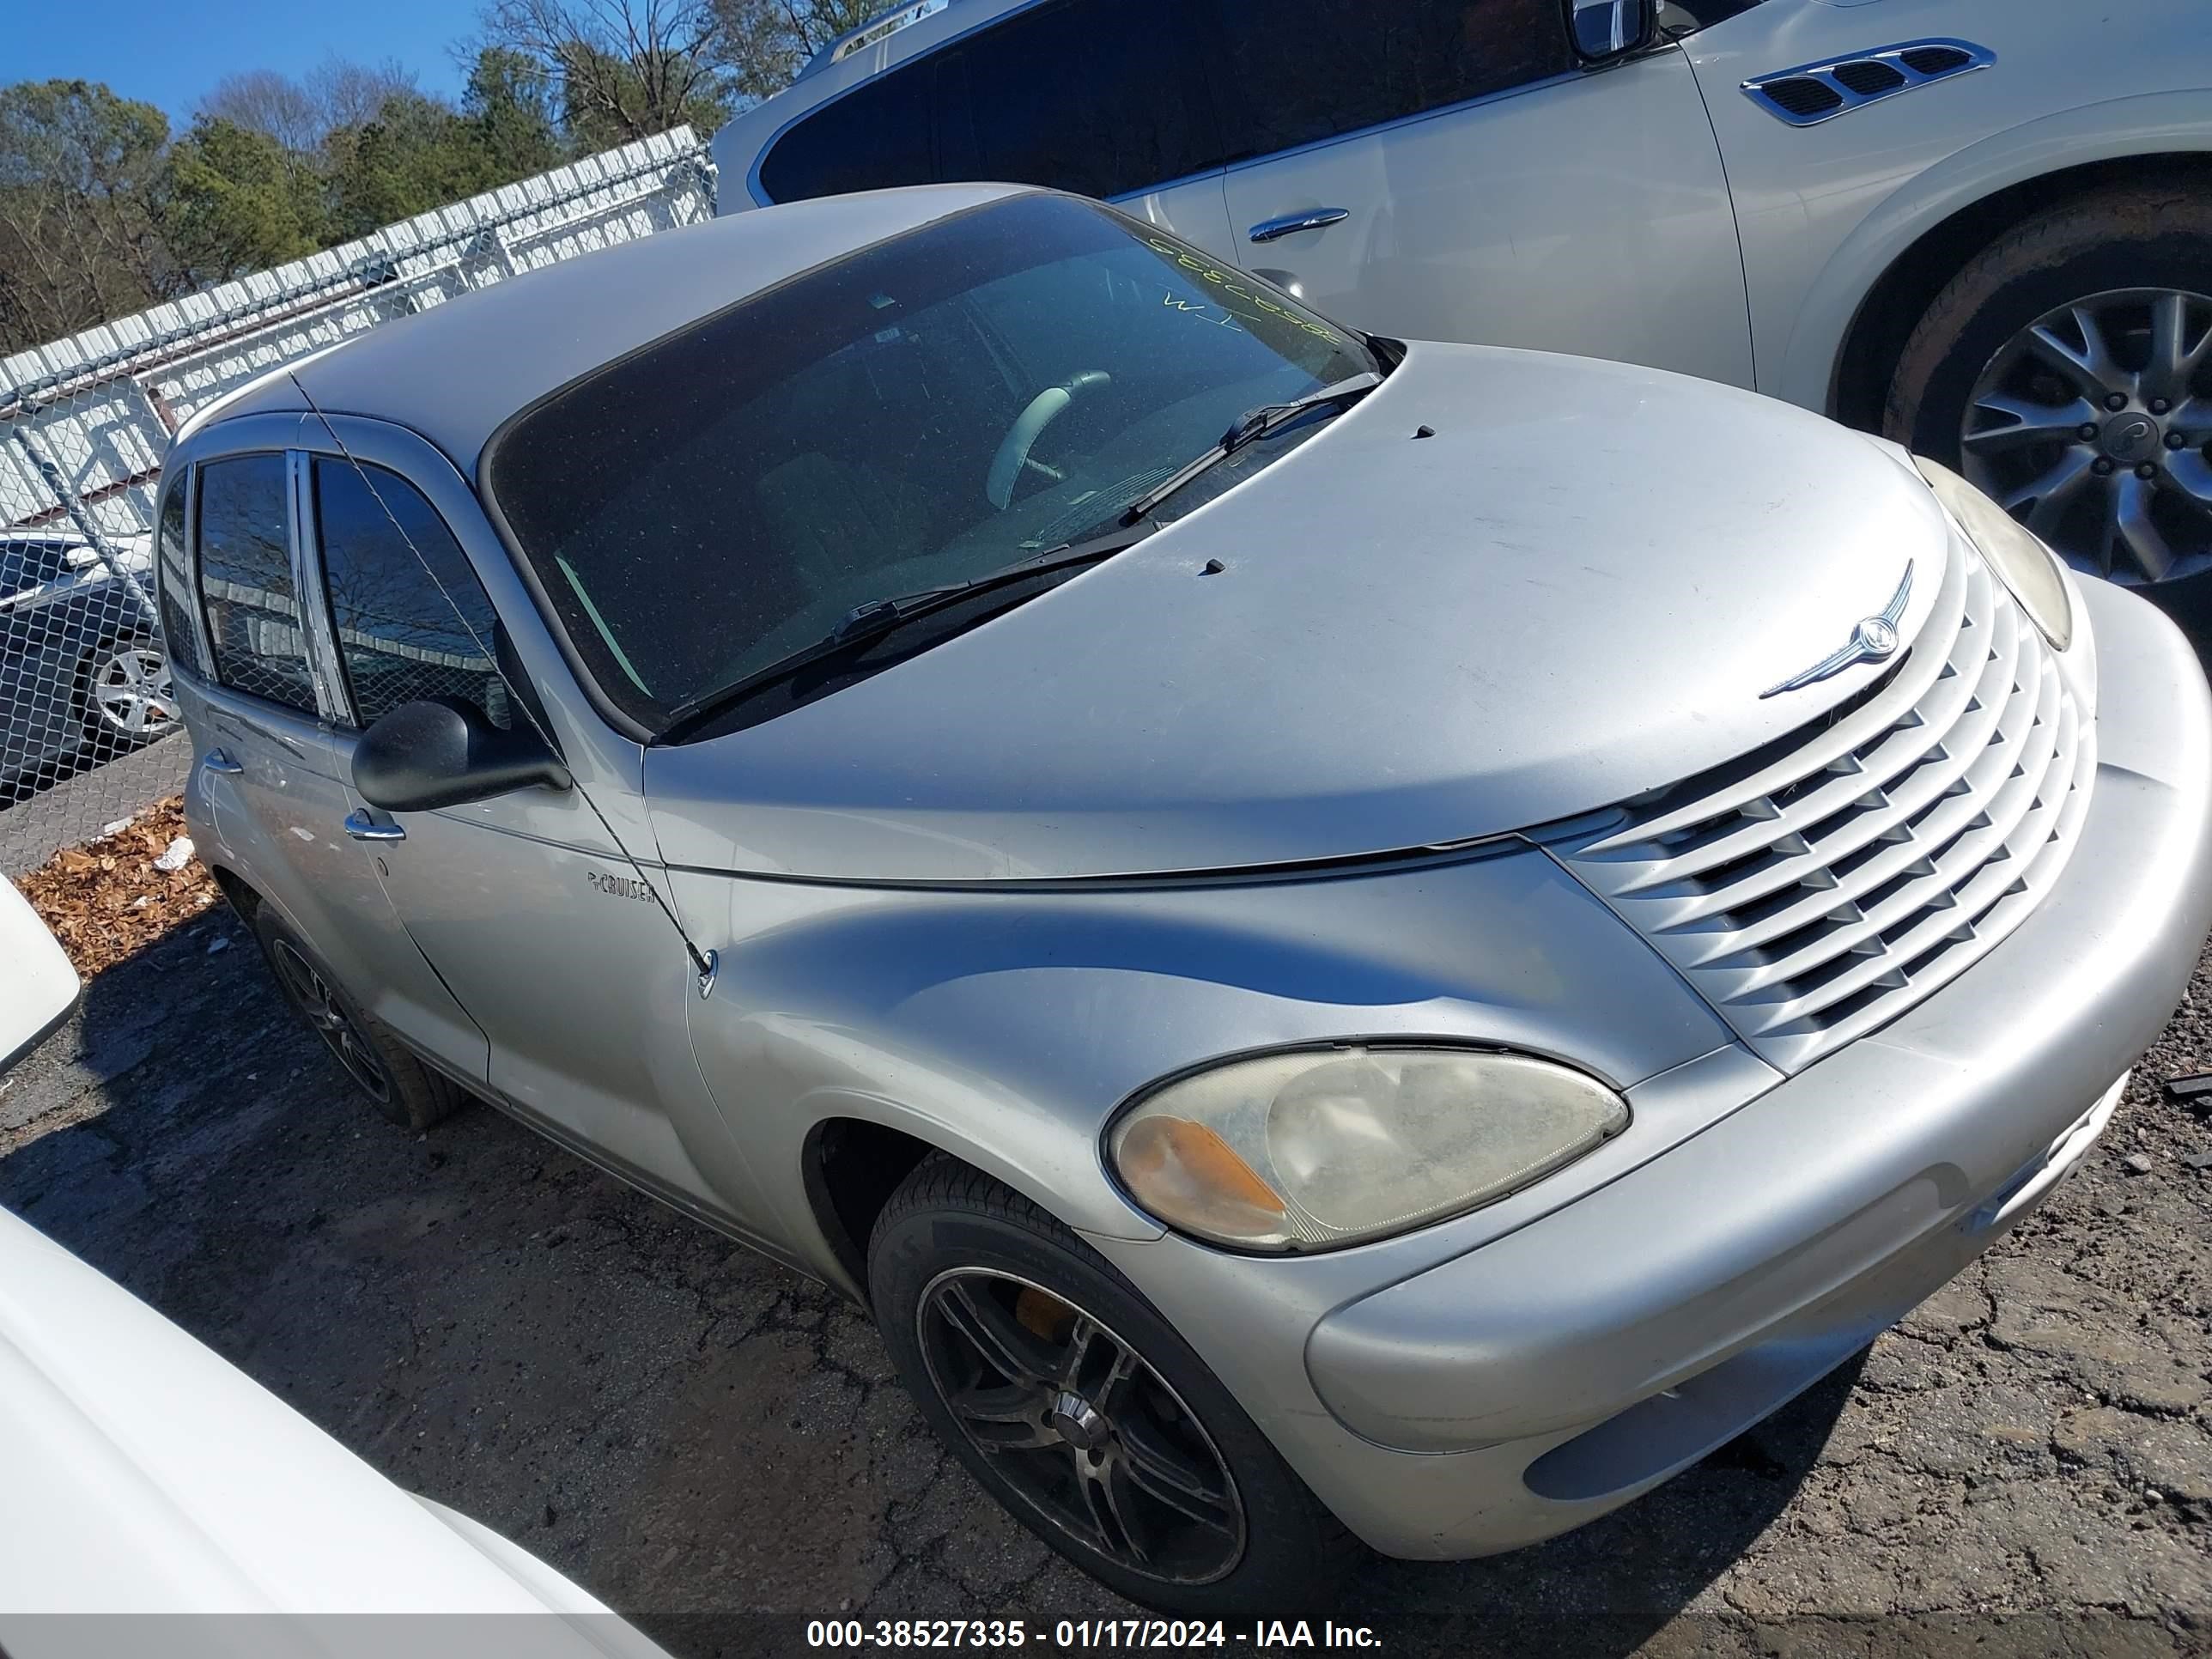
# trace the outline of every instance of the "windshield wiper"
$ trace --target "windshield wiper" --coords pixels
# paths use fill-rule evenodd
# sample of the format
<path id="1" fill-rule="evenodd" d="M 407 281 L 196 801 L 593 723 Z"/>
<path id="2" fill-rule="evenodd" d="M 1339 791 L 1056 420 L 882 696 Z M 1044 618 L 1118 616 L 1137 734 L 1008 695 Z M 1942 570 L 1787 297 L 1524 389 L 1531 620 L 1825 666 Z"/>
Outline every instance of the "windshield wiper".
<path id="1" fill-rule="evenodd" d="M 1154 533 L 1153 526 L 1129 529 L 1048 550 L 1005 568 L 965 580 L 868 600 L 848 611 L 823 638 L 733 682 L 676 706 L 653 742 L 672 742 L 769 684 L 786 679 L 810 665 L 879 638 L 908 623 L 963 601 L 1040 576 L 1103 561 Z"/>
<path id="2" fill-rule="evenodd" d="M 1381 384 L 1383 376 L 1375 371 L 1364 371 L 1295 399 L 1259 406 L 1242 415 L 1215 444 L 1140 497 L 1121 514 L 1119 522 L 1125 526 L 1133 526 L 1153 512 L 1170 496 L 1240 449 L 1313 410 L 1332 405 L 1348 404 Z"/>

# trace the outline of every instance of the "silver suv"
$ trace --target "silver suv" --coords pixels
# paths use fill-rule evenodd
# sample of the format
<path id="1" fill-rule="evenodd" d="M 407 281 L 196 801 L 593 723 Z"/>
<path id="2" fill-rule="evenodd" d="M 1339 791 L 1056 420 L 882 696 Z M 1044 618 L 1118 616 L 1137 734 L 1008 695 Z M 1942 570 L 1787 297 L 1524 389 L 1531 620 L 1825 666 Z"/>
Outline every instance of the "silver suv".
<path id="1" fill-rule="evenodd" d="M 1742 392 L 1618 364 L 1364 336 L 1111 209 L 1048 192 L 967 185 L 832 198 L 714 222 L 570 262 L 398 324 L 255 386 L 177 441 L 158 560 L 197 765 L 187 799 L 195 835 L 295 1004 L 385 1114 L 415 1128 L 479 1096 L 691 1214 L 866 1303 L 927 1419 L 1012 1512 L 1118 1591 L 1200 1616 L 1286 1608 L 1346 1562 L 1345 1532 L 1402 1557 L 1479 1555 L 1563 1532 L 1642 1493 L 1840 1363 L 2033 1208 L 2096 1139 L 2212 926 L 2212 698 L 2177 631 L 2118 588 L 2081 584 L 1977 491 L 1893 447 Z"/>

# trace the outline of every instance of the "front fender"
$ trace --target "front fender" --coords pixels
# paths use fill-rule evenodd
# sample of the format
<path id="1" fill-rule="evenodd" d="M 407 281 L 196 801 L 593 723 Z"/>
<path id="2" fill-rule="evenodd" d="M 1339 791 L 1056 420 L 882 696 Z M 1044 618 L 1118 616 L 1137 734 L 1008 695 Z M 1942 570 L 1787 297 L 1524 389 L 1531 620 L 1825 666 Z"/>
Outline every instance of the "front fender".
<path id="1" fill-rule="evenodd" d="M 721 959 L 714 994 L 690 1008 L 692 1045 L 708 1086 L 767 1188 L 786 1243 L 832 1279 L 844 1279 L 806 1195 L 808 1139 L 829 1118 L 857 1117 L 900 1130 L 985 1170 L 1076 1229 L 1107 1238 L 1148 1239 L 1161 1231 L 1123 1197 L 1103 1164 L 1101 1132 L 1117 1103 L 1159 1077 L 1243 1051 L 1333 1039 L 1436 1037 L 1559 1057 L 1621 1089 L 1731 1042 L 1730 1034 L 1662 961 L 1540 852 L 1512 842 L 1473 857 L 1328 878 L 905 890 L 679 873 L 678 902 Z"/>
<path id="2" fill-rule="evenodd" d="M 2074 167 L 2133 156 L 2185 152 L 2212 153 L 2212 89 L 2191 89 L 2116 98 L 2060 112 L 1990 135 L 1912 175 L 1856 224 L 1809 283 L 1771 374 L 1762 356 L 1759 391 L 1815 410 L 1827 411 L 1845 341 L 1874 286 L 1920 238 L 1958 212 L 2009 187 Z"/>

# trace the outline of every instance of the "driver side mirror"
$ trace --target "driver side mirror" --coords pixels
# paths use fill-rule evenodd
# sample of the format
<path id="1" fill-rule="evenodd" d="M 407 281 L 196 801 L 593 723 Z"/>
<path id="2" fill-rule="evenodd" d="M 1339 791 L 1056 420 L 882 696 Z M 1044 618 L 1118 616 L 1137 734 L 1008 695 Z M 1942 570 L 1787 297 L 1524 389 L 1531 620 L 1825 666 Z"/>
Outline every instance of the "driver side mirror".
<path id="1" fill-rule="evenodd" d="M 1577 52 L 1587 61 L 1603 62 L 1623 57 L 1650 46 L 1657 27 L 1659 0 L 1568 0 L 1571 33 Z"/>
<path id="2" fill-rule="evenodd" d="M 352 769 L 355 788 L 369 805 L 389 811 L 425 811 L 472 803 L 526 787 L 544 786 L 563 791 L 573 784 L 570 773 L 544 740 L 530 731 L 498 729 L 476 704 L 456 697 L 409 702 L 389 710 L 365 730 L 356 749 Z"/>

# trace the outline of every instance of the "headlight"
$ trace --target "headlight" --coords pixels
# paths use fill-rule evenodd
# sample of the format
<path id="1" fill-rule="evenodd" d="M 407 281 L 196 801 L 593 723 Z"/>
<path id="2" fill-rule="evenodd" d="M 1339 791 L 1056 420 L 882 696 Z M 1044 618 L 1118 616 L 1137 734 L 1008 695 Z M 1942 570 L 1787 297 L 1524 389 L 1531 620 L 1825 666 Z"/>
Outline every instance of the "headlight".
<path id="1" fill-rule="evenodd" d="M 1150 1213 L 1177 1230 L 1220 1243 L 1264 1251 L 1328 1249 L 1391 1234 L 1468 1210 L 1530 1184 L 1585 1154 L 1627 1126 L 1630 1110 L 1622 1097 L 1586 1075 L 1527 1056 L 1442 1048 L 1352 1048 L 1283 1053 L 1234 1061 L 1162 1086 L 1116 1123 L 1109 1139 L 1113 1164 L 1131 1195 Z"/>
<path id="2" fill-rule="evenodd" d="M 2061 652 L 2069 647 L 2072 632 L 2070 602 L 2057 559 L 2041 542 L 1984 493 L 1947 468 L 1925 458 L 1915 457 L 1916 465 L 1932 489 L 2045 637 Z"/>

